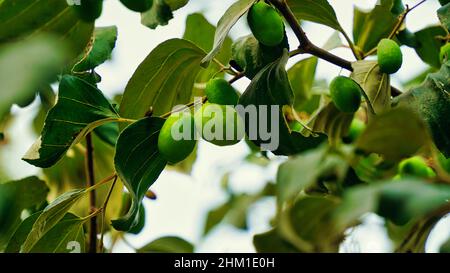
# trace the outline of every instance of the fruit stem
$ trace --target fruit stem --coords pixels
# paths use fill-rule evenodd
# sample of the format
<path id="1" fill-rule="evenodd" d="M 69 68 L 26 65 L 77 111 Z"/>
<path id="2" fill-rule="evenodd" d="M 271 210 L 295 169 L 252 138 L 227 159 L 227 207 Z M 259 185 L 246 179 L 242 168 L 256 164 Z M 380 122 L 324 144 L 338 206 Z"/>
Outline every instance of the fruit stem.
<path id="1" fill-rule="evenodd" d="M 86 167 L 87 187 L 93 187 L 95 183 L 94 163 L 94 159 L 93 154 L 94 150 L 92 140 L 92 136 L 90 132 L 86 136 Z M 89 253 L 96 253 L 97 249 L 97 218 L 98 217 L 94 216 L 90 218 L 89 241 Z M 89 194 L 90 213 L 94 213 L 96 210 L 96 191 L 92 190 Z"/>

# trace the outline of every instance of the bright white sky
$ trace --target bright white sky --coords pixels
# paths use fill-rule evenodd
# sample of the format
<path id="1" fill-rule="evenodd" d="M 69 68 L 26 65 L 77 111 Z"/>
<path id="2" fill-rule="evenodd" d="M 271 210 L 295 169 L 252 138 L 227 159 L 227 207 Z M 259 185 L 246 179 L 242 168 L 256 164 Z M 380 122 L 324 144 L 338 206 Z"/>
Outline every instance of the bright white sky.
<path id="1" fill-rule="evenodd" d="M 222 226 L 215 230 L 205 239 L 201 238 L 206 213 L 212 208 L 224 201 L 225 197 L 220 188 L 220 179 L 225 172 L 233 170 L 231 185 L 238 192 L 256 192 L 268 181 L 274 179 L 277 168 L 276 163 L 265 169 L 242 163 L 242 159 L 246 154 L 246 147 L 243 143 L 223 149 L 201 141 L 198 160 L 194 168 L 192 177 L 165 171 L 152 188 L 158 195 L 158 201 L 145 201 L 147 210 L 147 222 L 144 232 L 137 236 L 127 236 L 129 242 L 138 247 L 160 236 L 175 235 L 182 237 L 196 244 L 199 252 L 253 252 L 252 234 L 266 231 L 269 227 L 268 223 L 274 212 L 274 200 L 267 200 L 256 204 L 249 215 L 250 230 L 246 232 L 238 231 L 228 226 Z M 119 36 L 112 60 L 97 70 L 104 77 L 99 89 L 110 95 L 122 92 L 128 81 L 139 64 L 155 46 L 168 39 L 182 37 L 184 30 L 184 23 L 187 15 L 196 12 L 203 12 L 211 23 L 216 24 L 222 14 L 235 0 L 191 0 L 188 5 L 175 13 L 175 18 L 166 26 L 151 30 L 141 25 L 139 15 L 126 9 L 116 0 L 106 0 L 103 15 L 97 22 L 97 26 L 118 25 Z M 19 112 L 20 119 L 11 130 L 13 143 L 2 155 L 7 160 L 11 169 L 20 170 L 10 174 L 15 178 L 36 174 L 38 170 L 19 160 L 33 141 L 29 117 L 37 108 L 32 106 Z M 372 252 L 388 251 L 390 246 L 384 235 L 380 220 L 374 216 L 368 216 L 366 225 L 354 231 L 352 239 L 344 246 L 343 251 Z M 377 0 L 330 0 L 335 9 L 339 20 L 348 33 L 352 34 L 353 5 L 370 9 Z M 422 6 L 408 15 L 408 27 L 414 31 L 437 22 L 435 11 L 439 5 L 437 0 L 429 0 Z M 405 63 L 393 80 L 394 86 L 425 69 L 413 50 L 403 47 Z M 334 30 L 314 24 L 305 24 L 305 30 L 310 39 L 320 46 L 330 37 Z M 450 234 L 450 222 L 448 217 L 435 230 L 428 246 L 428 251 L 437 251 L 439 246 Z M 320 61 L 317 74 L 322 78 L 329 80 L 340 73 L 340 68 Z M 250 33 L 243 19 L 231 32 L 233 39 Z M 350 60 L 352 55 L 345 49 L 338 49 L 333 52 Z M 114 251 L 126 252 L 132 250 L 121 242 Z M 239 89 L 245 88 L 248 81 L 242 80 L 235 85 Z M 405 0 L 406 4 L 414 5 L 418 0 Z M 297 46 L 296 39 L 291 39 L 291 46 Z"/>

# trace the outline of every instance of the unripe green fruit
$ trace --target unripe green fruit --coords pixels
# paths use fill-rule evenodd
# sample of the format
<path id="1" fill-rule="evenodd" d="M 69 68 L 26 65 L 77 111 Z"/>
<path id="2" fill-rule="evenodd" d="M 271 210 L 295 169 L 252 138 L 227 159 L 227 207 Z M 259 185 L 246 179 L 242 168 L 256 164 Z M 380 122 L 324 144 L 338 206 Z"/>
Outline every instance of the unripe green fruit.
<path id="1" fill-rule="evenodd" d="M 350 128 L 348 134 L 346 138 L 347 141 L 346 142 L 350 143 L 355 142 L 358 138 L 363 132 L 366 126 L 364 122 L 359 119 L 355 118 L 352 122 L 350 126 Z"/>
<path id="2" fill-rule="evenodd" d="M 99 18 L 102 13 L 103 7 L 103 0 L 80 0 L 80 4 L 78 5 L 74 5 L 73 7 L 81 20 L 88 22 L 93 22 L 98 18 Z"/>
<path id="3" fill-rule="evenodd" d="M 339 110 L 343 112 L 350 113 L 356 112 L 359 108 L 361 103 L 361 96 L 362 90 L 360 86 L 353 80 L 347 77 L 342 76 L 338 76 L 331 82 L 330 87 L 330 94 L 333 101 L 335 105 Z"/>
<path id="4" fill-rule="evenodd" d="M 183 160 L 191 154 L 196 144 L 195 135 L 195 126 L 194 119 L 191 113 L 185 112 L 179 112 L 171 115 L 165 122 L 160 132 L 158 139 L 158 149 L 161 154 L 169 163 L 174 164 Z"/>
<path id="5" fill-rule="evenodd" d="M 399 174 L 404 177 L 405 176 L 413 176 L 425 178 L 430 178 L 435 176 L 435 174 L 433 170 L 427 166 L 426 162 L 425 161 L 422 157 L 417 156 L 407 159 L 403 160 L 399 165 Z"/>
<path id="6" fill-rule="evenodd" d="M 120 0 L 124 6 L 125 6 L 129 9 L 138 12 L 143 12 L 147 11 L 151 8 L 153 4 L 153 0 Z"/>
<path id="7" fill-rule="evenodd" d="M 447 43 L 447 44 L 441 47 L 440 52 L 440 58 L 441 62 L 442 62 L 449 59 L 450 55 L 450 43 Z"/>
<path id="8" fill-rule="evenodd" d="M 441 6 L 444 6 L 448 4 L 449 2 L 450 4 L 450 0 L 439 0 L 439 4 L 440 2 Z"/>
<path id="9" fill-rule="evenodd" d="M 209 81 L 206 87 L 205 92 L 208 102 L 223 105 L 229 105 L 236 106 L 239 100 L 239 96 L 234 88 L 230 85 L 228 81 L 223 79 L 217 78 Z"/>
<path id="10" fill-rule="evenodd" d="M 220 146 L 227 146 L 236 144 L 244 137 L 244 125 L 242 119 L 233 107 L 226 105 L 221 105 L 210 103 L 205 103 L 200 110 L 195 113 L 195 124 L 197 129 L 201 134 L 202 138 L 211 143 Z"/>
<path id="11" fill-rule="evenodd" d="M 401 67 L 403 60 L 403 56 L 400 48 L 396 42 L 392 40 L 388 39 L 382 39 L 379 43 L 377 49 L 378 61 L 380 68 L 381 72 L 389 74 L 392 74 L 398 71 Z"/>
<path id="12" fill-rule="evenodd" d="M 282 18 L 274 8 L 263 1 L 260 1 L 251 7 L 248 13 L 248 23 L 253 34 L 259 42 L 267 46 L 275 46 L 281 43 L 285 35 L 284 30 L 284 24 Z"/>

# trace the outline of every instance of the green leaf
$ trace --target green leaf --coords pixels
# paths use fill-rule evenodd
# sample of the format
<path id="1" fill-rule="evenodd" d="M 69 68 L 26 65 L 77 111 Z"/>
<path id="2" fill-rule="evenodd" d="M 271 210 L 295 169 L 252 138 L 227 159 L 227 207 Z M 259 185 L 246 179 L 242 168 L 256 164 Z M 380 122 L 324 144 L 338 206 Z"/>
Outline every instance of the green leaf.
<path id="1" fill-rule="evenodd" d="M 120 135 L 116 147 L 115 162 L 116 170 L 131 196 L 132 200 L 132 204 L 130 209 L 126 215 L 119 219 L 112 222 L 115 229 L 123 231 L 127 231 L 131 229 L 139 223 L 139 218 L 138 213 L 141 202 L 150 186 L 154 183 L 164 169 L 167 163 L 159 153 L 157 146 L 159 132 L 165 120 L 160 118 L 153 117 L 142 119 L 128 126 Z"/>
<path id="2" fill-rule="evenodd" d="M 78 251 L 81 253 L 85 252 L 85 238 L 83 229 L 83 225 L 86 221 L 86 219 L 81 219 L 74 215 L 69 213 L 67 213 L 60 222 L 56 225 L 39 240 L 30 252 L 35 253 L 68 253 L 72 251 Z M 34 224 L 42 212 L 37 212 L 24 220 L 18 228 L 11 239 L 5 251 L 8 253 L 19 253 L 22 245 L 25 241 L 29 232 L 31 231 Z"/>
<path id="3" fill-rule="evenodd" d="M 315 57 L 311 57 L 302 60 L 297 63 L 288 70 L 288 76 L 294 93 L 295 99 L 294 104 L 294 108 L 298 109 L 307 101 L 311 99 L 312 95 L 312 89 L 314 81 L 318 60 L 319 59 Z"/>
<path id="4" fill-rule="evenodd" d="M 253 238 L 253 243 L 257 253 L 295 253 L 300 252 L 293 245 L 281 237 L 277 228 L 275 228 L 267 232 L 260 234 L 256 234 Z"/>
<path id="5" fill-rule="evenodd" d="M 85 135 L 96 127 L 108 122 L 117 121 L 119 117 L 114 108 L 104 96 L 97 88 L 82 80 L 76 77 L 66 75 L 61 80 L 59 88 L 58 100 L 56 104 L 50 111 L 47 116 L 43 130 L 40 137 L 27 152 L 23 159 L 32 165 L 44 168 L 54 165 L 57 161 L 61 159 L 69 148 L 80 141 Z"/>
<path id="6" fill-rule="evenodd" d="M 418 46 L 415 48 L 416 52 L 423 61 L 428 64 L 434 67 L 438 68 L 441 66 L 440 53 L 440 48 L 445 44 L 445 40 L 438 38 L 441 37 L 446 37 L 447 33 L 445 29 L 440 26 L 432 26 L 421 30 L 415 33 L 416 38 L 418 42 Z"/>
<path id="7" fill-rule="evenodd" d="M 231 6 L 227 10 L 221 18 L 218 23 L 217 28 L 214 39 L 214 44 L 213 49 L 209 52 L 207 56 L 203 58 L 202 63 L 203 65 L 207 65 L 219 52 L 231 29 L 242 16 L 247 13 L 247 12 L 256 0 L 238 0 Z"/>
<path id="8" fill-rule="evenodd" d="M 1 84 L 0 91 L 2 98 L 0 101 L 0 113 L 7 112 L 13 103 L 18 103 L 32 96 L 34 98 L 37 88 L 54 77 L 65 63 L 68 51 L 65 44 L 56 39 L 52 36 L 45 36 L 43 37 L 38 37 L 24 41 L 8 44 L 0 49 L 0 80 Z"/>
<path id="9" fill-rule="evenodd" d="M 352 121 L 354 117 L 354 113 L 345 113 L 337 109 L 337 108 L 333 102 L 330 102 L 321 108 L 313 115 L 308 123 L 308 127 L 313 131 L 317 133 L 322 133 L 328 136 L 329 142 L 334 145 L 342 139 L 347 134 Z M 302 131 L 306 135 L 311 134 L 306 128 Z"/>
<path id="10" fill-rule="evenodd" d="M 400 107 L 376 116 L 367 126 L 365 130 L 357 140 L 356 147 L 368 153 L 376 153 L 381 155 L 388 159 L 397 160 L 414 155 L 422 147 L 428 142 L 428 131 L 423 121 L 413 110 L 404 107 Z"/>
<path id="11" fill-rule="evenodd" d="M 286 122 L 282 109 L 283 105 L 291 106 L 293 102 L 293 92 L 291 88 L 285 68 L 288 58 L 287 49 L 281 58 L 274 62 L 268 65 L 257 74 L 240 98 L 239 102 L 243 107 L 252 106 L 256 106 L 260 111 L 260 106 L 271 106 L 275 105 L 280 107 L 279 120 L 274 122 L 278 122 L 279 128 L 279 147 L 271 152 L 280 155 L 291 155 L 316 147 L 325 140 L 324 136 L 314 137 L 305 137 L 299 133 L 290 130 Z M 256 139 L 250 139 L 258 146 L 265 144 L 258 132 Z M 268 124 L 272 123 L 271 111 L 267 111 L 267 117 L 263 117 L 267 120 Z M 249 124 L 250 120 L 245 116 L 241 117 Z M 246 126 L 247 135 L 251 135 L 249 131 L 250 126 Z M 258 113 L 259 116 L 265 113 Z M 258 116 L 258 121 L 262 118 Z"/>
<path id="12" fill-rule="evenodd" d="M 442 25 L 449 31 L 450 31 L 450 5 L 446 4 L 448 5 L 443 6 L 437 11 L 439 19 Z"/>
<path id="13" fill-rule="evenodd" d="M 120 107 L 120 114 L 124 117 L 137 119 L 142 118 L 152 107 L 154 115 L 162 115 L 172 110 L 173 106 L 189 103 L 191 97 L 193 84 L 200 70 L 200 60 L 204 57 L 205 53 L 195 45 L 188 41 L 180 39 L 171 39 L 157 46 L 139 66 L 129 82 L 125 90 Z"/>
<path id="14" fill-rule="evenodd" d="M 354 11 L 353 28 L 353 36 L 355 44 L 359 49 L 366 53 L 377 46 L 378 43 L 381 39 L 389 36 L 397 22 L 397 17 L 391 13 L 392 1 L 384 1 L 384 2 L 376 6 L 369 12 L 362 11 L 355 7 Z"/>
<path id="15" fill-rule="evenodd" d="M 33 224 L 32 228 L 22 246 L 21 252 L 29 253 L 42 238 L 59 223 L 75 203 L 81 199 L 84 195 L 88 193 L 91 189 L 79 189 L 77 190 L 69 191 L 58 197 L 45 208 Z"/>
<path id="16" fill-rule="evenodd" d="M 186 20 L 186 28 L 183 37 L 183 39 L 190 41 L 206 52 L 208 52 L 212 49 L 214 36 L 216 29 L 216 27 L 209 23 L 203 15 L 199 13 L 189 14 Z M 221 68 L 215 63 L 214 63 L 205 69 L 200 71 L 195 82 L 198 83 L 205 83 L 215 76 L 223 76 L 223 73 L 218 73 Z M 231 49 L 232 41 L 228 36 L 224 42 L 222 48 L 216 57 L 219 62 L 224 65 L 228 64 L 231 58 Z M 194 88 L 193 96 L 203 96 L 204 91 Z"/>
<path id="17" fill-rule="evenodd" d="M 167 25 L 169 21 L 173 18 L 173 11 L 182 7 L 188 3 L 188 0 L 154 0 L 153 3 L 152 8 L 144 13 L 141 13 L 141 23 L 149 28 L 154 29 L 159 26 L 163 26 Z"/>
<path id="18" fill-rule="evenodd" d="M 0 43 L 10 42 L 16 40 L 35 36 L 44 33 L 50 33 L 62 38 L 62 41 L 70 45 L 74 57 L 78 56 L 85 48 L 89 42 L 94 28 L 94 24 L 81 21 L 76 14 L 73 8 L 68 5 L 66 1 L 56 0 L 24 0 L 20 1 L 0 1 L 0 18 L 2 18 L 0 25 Z"/>
<path id="19" fill-rule="evenodd" d="M 446 157 L 450 157 L 450 137 L 448 133 L 450 130 L 450 122 L 448 118 L 450 114 L 450 97 L 449 93 L 450 89 L 450 61 L 448 61 L 444 64 L 443 64 L 440 71 L 436 73 L 429 74 L 423 84 L 396 98 L 395 104 L 402 106 L 410 107 L 414 111 L 420 114 L 421 118 L 425 121 L 432 134 L 434 142 L 439 149 Z"/>
<path id="20" fill-rule="evenodd" d="M 439 252 L 442 253 L 448 253 L 446 254 L 450 253 L 450 237 L 440 248 Z"/>
<path id="21" fill-rule="evenodd" d="M 297 19 L 309 21 L 328 26 L 332 28 L 337 30 L 342 31 L 342 28 L 338 20 L 335 12 L 332 6 L 328 2 L 327 0 L 288 0 L 287 3 L 293 12 Z"/>
<path id="22" fill-rule="evenodd" d="M 190 243 L 182 238 L 171 236 L 159 238 L 153 241 L 141 248 L 136 251 L 139 253 L 194 253 L 194 246 Z"/>
<path id="23" fill-rule="evenodd" d="M 296 201 L 294 205 L 283 212 L 280 219 L 280 229 L 285 239 L 289 241 L 299 249 L 305 252 L 337 252 L 340 242 L 344 237 L 341 233 L 337 233 L 334 227 L 332 215 L 340 203 L 335 199 L 319 196 L 306 196 Z"/>
<path id="24" fill-rule="evenodd" d="M 23 210 L 36 207 L 43 204 L 46 200 L 47 196 L 49 190 L 45 182 L 36 177 L 28 177 L 21 180 L 0 183 L 0 250 L 4 247 L 21 221 L 21 214 Z"/>
<path id="25" fill-rule="evenodd" d="M 390 79 L 389 75 L 380 72 L 379 64 L 375 61 L 359 61 L 352 63 L 353 71 L 350 77 L 357 82 L 365 92 L 364 96 L 367 95 L 366 100 L 368 99 L 370 103 L 369 107 L 373 107 L 374 113 L 372 111 L 368 111 L 369 119 L 373 117 L 375 113 L 376 114 L 380 114 L 390 109 L 391 105 L 391 92 Z"/>
<path id="26" fill-rule="evenodd" d="M 118 35 L 116 26 L 110 26 L 108 27 L 100 27 L 95 29 L 94 36 L 94 44 L 90 50 L 88 55 L 84 56 L 73 68 L 73 72 L 81 72 L 90 70 L 95 68 L 110 59 L 113 50 L 116 44 L 117 36 Z"/>

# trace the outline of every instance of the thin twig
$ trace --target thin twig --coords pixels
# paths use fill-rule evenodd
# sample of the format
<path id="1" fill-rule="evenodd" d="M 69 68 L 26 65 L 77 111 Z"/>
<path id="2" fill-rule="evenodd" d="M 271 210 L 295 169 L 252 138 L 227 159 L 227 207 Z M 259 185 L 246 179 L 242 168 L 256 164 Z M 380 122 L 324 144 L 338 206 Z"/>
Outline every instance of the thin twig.
<path id="1" fill-rule="evenodd" d="M 117 175 L 116 175 L 112 184 L 109 190 L 106 198 L 102 206 L 102 215 L 101 228 L 100 247 L 100 253 L 103 253 L 104 246 L 103 242 L 104 238 L 104 228 L 106 213 L 107 206 L 109 202 L 111 196 L 117 181 L 118 177 Z"/>
<path id="2" fill-rule="evenodd" d="M 92 136 L 90 132 L 86 137 L 86 168 L 87 186 L 92 188 L 95 184 L 94 161 L 94 149 L 92 141 Z M 96 253 L 97 249 L 97 216 L 90 217 L 89 243 L 89 253 Z M 96 211 L 96 192 L 97 191 L 93 190 L 89 192 L 89 198 L 90 212 L 93 213 Z"/>

